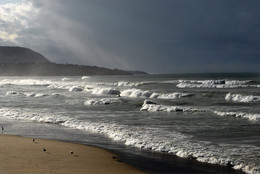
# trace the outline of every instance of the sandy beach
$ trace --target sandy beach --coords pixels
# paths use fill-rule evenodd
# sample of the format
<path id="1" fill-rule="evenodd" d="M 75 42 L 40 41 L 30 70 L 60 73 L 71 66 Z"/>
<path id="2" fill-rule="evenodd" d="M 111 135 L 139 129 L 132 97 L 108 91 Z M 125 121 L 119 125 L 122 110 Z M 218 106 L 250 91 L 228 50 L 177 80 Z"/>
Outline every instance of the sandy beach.
<path id="1" fill-rule="evenodd" d="M 26 138 L 18 136 L 6 135 L 0 135 L 0 172 L 4 174 L 13 174 L 17 173 L 22 174 L 33 174 L 38 173 L 47 174 L 47 173 L 51 174 L 55 173 L 56 174 L 60 173 L 65 174 L 76 173 L 81 174 L 85 173 L 98 174 L 106 173 L 107 174 L 111 173 L 115 174 L 119 173 L 130 174 L 132 173 L 139 174 L 145 173 L 135 168 L 124 163 L 115 155 L 107 151 L 102 149 L 84 145 L 61 142 L 57 141 L 38 139 Z"/>

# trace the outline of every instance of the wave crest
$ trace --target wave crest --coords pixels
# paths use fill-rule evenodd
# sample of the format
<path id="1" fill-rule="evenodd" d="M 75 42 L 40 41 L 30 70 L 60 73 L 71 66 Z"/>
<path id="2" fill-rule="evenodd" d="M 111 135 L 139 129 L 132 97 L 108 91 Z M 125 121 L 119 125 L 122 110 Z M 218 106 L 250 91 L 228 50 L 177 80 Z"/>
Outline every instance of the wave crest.
<path id="1" fill-rule="evenodd" d="M 260 121 L 260 114 L 249 114 L 241 112 L 226 112 L 214 111 L 214 113 L 220 116 L 229 116 L 241 118 L 248 118 L 249 120 L 256 121 Z"/>
<path id="2" fill-rule="evenodd" d="M 250 95 L 251 96 L 246 96 L 239 94 L 234 94 L 228 93 L 225 98 L 227 101 L 241 102 L 245 103 L 260 102 L 260 96 L 256 96 Z"/>
<path id="3" fill-rule="evenodd" d="M 260 86 L 258 85 L 253 85 L 249 84 L 254 81 L 250 80 L 246 80 L 244 81 L 236 80 L 181 80 L 179 82 L 181 83 L 177 84 L 177 87 L 180 88 L 241 88 L 254 87 L 258 88 Z"/>

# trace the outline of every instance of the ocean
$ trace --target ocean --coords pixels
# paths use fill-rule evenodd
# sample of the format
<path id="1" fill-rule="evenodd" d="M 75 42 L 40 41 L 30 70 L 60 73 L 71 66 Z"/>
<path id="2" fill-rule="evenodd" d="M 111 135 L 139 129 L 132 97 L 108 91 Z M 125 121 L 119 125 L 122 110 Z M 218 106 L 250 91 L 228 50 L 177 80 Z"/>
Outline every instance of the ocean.
<path id="1" fill-rule="evenodd" d="M 209 164 L 213 166 L 226 166 L 235 170 L 253 174 L 260 174 L 260 74 L 246 73 L 238 73 L 232 74 L 224 73 L 222 74 L 142 75 L 120 76 L 47 77 L 0 77 L 0 126 L 5 127 L 2 133 L 75 142 L 97 146 L 121 152 L 122 156 L 129 156 L 133 158 L 150 159 L 171 165 L 171 158 L 183 159 L 187 163 L 194 161 L 199 164 Z M 159 169 L 155 173 L 165 173 Z"/>

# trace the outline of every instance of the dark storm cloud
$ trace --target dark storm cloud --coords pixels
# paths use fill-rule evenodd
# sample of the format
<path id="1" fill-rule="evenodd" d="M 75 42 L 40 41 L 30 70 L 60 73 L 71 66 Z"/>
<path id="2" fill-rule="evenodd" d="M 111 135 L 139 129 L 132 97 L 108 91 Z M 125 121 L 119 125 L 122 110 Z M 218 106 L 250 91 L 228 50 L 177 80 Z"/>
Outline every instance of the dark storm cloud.
<path id="1" fill-rule="evenodd" d="M 38 11 L 37 19 L 33 20 L 38 26 L 31 28 L 31 36 L 28 29 L 20 31 L 20 35 L 25 32 L 27 37 L 20 37 L 19 43 L 23 43 L 27 39 L 26 43 L 30 42 L 30 37 L 34 42 L 34 47 L 40 51 L 53 61 L 65 63 L 67 62 L 72 63 L 87 64 L 125 69 L 138 69 L 150 72 L 196 72 L 247 71 L 259 71 L 260 61 L 260 14 L 259 10 L 260 6 L 260 1 L 256 0 L 214 0 L 210 1 L 206 0 L 98 0 L 76 0 L 72 1 L 58 0 L 52 1 L 50 0 L 32 1 L 34 6 Z"/>

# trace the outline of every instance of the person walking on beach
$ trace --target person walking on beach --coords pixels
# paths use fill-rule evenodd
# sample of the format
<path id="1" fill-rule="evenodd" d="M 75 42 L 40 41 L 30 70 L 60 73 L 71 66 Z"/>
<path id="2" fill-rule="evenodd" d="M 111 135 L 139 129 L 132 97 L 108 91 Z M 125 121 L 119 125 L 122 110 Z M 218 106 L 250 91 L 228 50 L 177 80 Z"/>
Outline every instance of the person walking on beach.
<path id="1" fill-rule="evenodd" d="M 1 129 L 2 131 L 2 135 L 4 131 L 4 129 L 3 125 Z"/>

